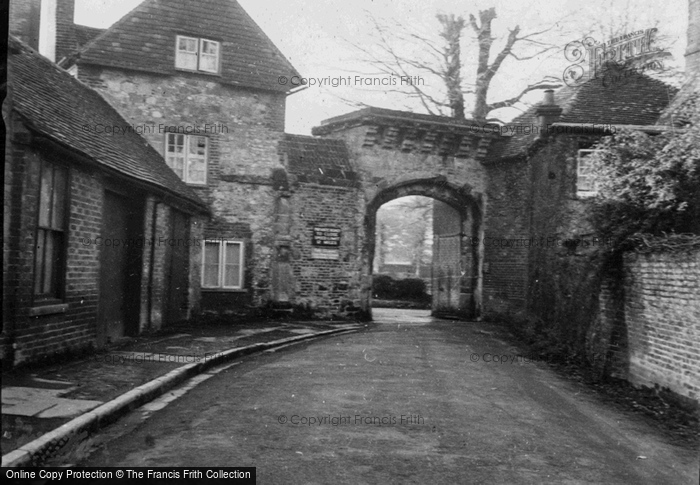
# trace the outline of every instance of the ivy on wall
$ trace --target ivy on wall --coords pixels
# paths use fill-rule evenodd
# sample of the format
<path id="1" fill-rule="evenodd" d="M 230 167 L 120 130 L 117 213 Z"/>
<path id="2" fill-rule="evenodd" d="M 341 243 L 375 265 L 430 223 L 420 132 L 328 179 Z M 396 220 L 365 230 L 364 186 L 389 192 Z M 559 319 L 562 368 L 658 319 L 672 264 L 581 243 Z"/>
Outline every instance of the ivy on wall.
<path id="1" fill-rule="evenodd" d="M 613 238 L 613 251 L 632 249 L 639 245 L 641 235 L 661 236 L 672 233 L 700 234 L 700 94 L 693 94 L 673 113 L 673 120 L 680 121 L 681 126 L 657 135 L 650 135 L 639 131 L 623 130 L 612 137 L 606 137 L 595 148 L 600 150 L 591 157 L 596 175 L 598 195 L 595 200 L 592 215 L 592 221 L 601 236 Z"/>

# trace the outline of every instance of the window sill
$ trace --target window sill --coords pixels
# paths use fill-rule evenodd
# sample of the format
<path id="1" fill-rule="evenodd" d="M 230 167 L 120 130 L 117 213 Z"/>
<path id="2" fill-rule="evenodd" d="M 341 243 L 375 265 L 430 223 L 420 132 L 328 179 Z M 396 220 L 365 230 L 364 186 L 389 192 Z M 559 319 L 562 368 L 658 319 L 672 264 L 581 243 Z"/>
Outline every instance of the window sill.
<path id="1" fill-rule="evenodd" d="M 203 292 L 219 292 L 240 293 L 245 293 L 249 290 L 241 288 L 206 288 L 202 287 L 201 290 Z"/>
<path id="2" fill-rule="evenodd" d="M 30 308 L 29 313 L 30 316 L 38 316 L 54 314 L 66 313 L 69 305 L 66 303 L 62 303 L 60 304 L 52 304 L 37 306 Z"/>
<path id="3" fill-rule="evenodd" d="M 194 70 L 189 69 L 175 66 L 175 70 L 179 72 L 195 74 L 200 74 L 213 77 L 217 77 L 221 78 L 222 76 L 221 71 L 215 72 L 206 71 Z"/>

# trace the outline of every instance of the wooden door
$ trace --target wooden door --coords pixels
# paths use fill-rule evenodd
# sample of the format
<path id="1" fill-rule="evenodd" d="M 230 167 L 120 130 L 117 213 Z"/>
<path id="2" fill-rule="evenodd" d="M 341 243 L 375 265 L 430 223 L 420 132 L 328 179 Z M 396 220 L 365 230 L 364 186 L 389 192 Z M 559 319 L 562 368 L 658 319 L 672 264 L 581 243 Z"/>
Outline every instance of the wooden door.
<path id="1" fill-rule="evenodd" d="M 106 190 L 103 208 L 103 221 L 100 260 L 100 300 L 97 333 L 97 343 L 99 347 L 125 336 L 137 334 L 139 325 L 142 251 L 144 250 L 143 231 L 143 205 Z"/>
<path id="2" fill-rule="evenodd" d="M 189 282 L 189 254 L 191 241 L 189 239 L 189 217 L 178 211 L 172 210 L 172 227 L 169 244 L 169 258 L 166 286 L 167 303 L 165 310 L 165 325 L 187 319 Z"/>

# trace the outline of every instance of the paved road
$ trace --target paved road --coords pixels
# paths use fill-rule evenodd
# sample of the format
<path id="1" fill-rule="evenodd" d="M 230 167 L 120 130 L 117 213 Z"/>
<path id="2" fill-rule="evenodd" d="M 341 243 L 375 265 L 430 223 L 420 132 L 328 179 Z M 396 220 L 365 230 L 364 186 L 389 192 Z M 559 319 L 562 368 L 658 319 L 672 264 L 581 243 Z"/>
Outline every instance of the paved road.
<path id="1" fill-rule="evenodd" d="M 376 323 L 364 332 L 326 339 L 254 357 L 216 375 L 140 423 L 139 411 L 105 431 L 89 458 L 79 464 L 89 466 L 257 466 L 258 483 L 358 484 L 521 483 L 577 484 L 581 483 L 672 484 L 697 483 L 697 451 L 671 446 L 640 420 L 604 406 L 574 385 L 557 377 L 543 365 L 517 359 L 506 364 L 494 362 L 504 356 L 513 360 L 518 353 L 491 334 L 488 325 L 430 319 L 425 311 L 375 310 Z"/>

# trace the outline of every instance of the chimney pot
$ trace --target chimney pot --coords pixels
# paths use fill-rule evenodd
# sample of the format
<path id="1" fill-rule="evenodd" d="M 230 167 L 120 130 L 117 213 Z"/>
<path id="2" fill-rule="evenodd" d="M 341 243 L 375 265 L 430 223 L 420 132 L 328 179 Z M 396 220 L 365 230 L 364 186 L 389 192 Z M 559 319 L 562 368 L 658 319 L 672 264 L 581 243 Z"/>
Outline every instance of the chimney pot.
<path id="1" fill-rule="evenodd" d="M 555 104 L 554 97 L 554 90 L 552 89 L 548 89 L 544 91 L 544 104 L 547 105 L 553 105 Z"/>

